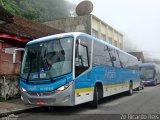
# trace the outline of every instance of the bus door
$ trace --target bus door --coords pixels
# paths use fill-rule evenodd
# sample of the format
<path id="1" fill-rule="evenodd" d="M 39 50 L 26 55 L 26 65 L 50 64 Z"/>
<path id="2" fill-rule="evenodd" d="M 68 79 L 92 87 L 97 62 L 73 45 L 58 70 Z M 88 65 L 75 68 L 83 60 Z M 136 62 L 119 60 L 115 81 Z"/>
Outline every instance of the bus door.
<path id="1" fill-rule="evenodd" d="M 78 36 L 80 37 L 77 37 L 75 51 L 75 103 L 78 104 L 89 101 L 93 98 L 92 94 L 91 81 L 92 74 L 90 70 L 91 68 L 91 52 L 92 40 L 90 38 L 82 36 Z"/>

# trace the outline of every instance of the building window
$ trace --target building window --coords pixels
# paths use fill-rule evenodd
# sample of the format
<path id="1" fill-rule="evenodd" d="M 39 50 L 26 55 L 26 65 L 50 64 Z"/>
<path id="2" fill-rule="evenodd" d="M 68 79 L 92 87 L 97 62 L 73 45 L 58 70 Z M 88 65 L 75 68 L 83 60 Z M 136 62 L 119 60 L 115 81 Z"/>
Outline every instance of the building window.
<path id="1" fill-rule="evenodd" d="M 110 39 L 108 40 L 111 45 L 112 43 L 112 38 L 108 38 Z"/>
<path id="2" fill-rule="evenodd" d="M 92 29 L 92 36 L 96 37 L 97 39 L 98 37 L 98 31 L 94 29 Z"/>
<path id="3" fill-rule="evenodd" d="M 114 44 L 117 48 L 118 46 L 118 45 L 117 41 L 114 41 Z"/>
<path id="4" fill-rule="evenodd" d="M 120 45 L 120 49 L 123 49 L 123 46 L 121 42 Z"/>
<path id="5" fill-rule="evenodd" d="M 101 34 L 101 39 L 105 41 L 106 41 L 106 35 L 102 33 Z"/>

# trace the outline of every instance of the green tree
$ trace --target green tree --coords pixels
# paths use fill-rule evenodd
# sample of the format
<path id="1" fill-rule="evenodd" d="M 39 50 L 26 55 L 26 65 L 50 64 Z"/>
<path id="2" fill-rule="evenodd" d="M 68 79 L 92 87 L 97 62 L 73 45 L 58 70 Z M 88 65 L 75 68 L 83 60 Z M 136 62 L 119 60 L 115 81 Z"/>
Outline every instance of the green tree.
<path id="1" fill-rule="evenodd" d="M 63 18 L 71 16 L 70 15 L 70 10 L 73 10 L 75 6 L 75 5 L 70 3 L 65 0 L 0 0 L 0 4 L 7 10 L 13 14 L 15 15 L 19 15 L 27 18 L 31 20 L 40 22 L 51 21 L 51 20 Z"/>
<path id="2" fill-rule="evenodd" d="M 13 1 L 7 0 L 0 0 L 0 3 L 2 7 L 3 7 L 8 11 L 14 14 L 18 14 L 19 10 L 19 8 L 14 0 Z"/>

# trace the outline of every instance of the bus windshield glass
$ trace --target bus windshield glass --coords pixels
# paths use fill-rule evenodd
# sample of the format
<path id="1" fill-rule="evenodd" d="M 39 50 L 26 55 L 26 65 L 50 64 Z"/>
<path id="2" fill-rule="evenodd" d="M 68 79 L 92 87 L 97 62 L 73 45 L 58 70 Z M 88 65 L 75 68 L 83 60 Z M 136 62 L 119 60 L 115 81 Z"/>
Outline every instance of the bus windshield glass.
<path id="1" fill-rule="evenodd" d="M 147 79 L 153 79 L 154 77 L 154 69 L 153 68 L 141 67 L 140 70 L 140 75 L 144 80 Z"/>
<path id="2" fill-rule="evenodd" d="M 60 76 L 71 72 L 72 70 L 72 63 L 73 45 L 73 38 L 61 38 L 63 39 L 59 39 L 49 40 L 45 42 L 38 43 L 31 45 L 27 46 L 25 51 L 22 64 L 21 77 L 22 78 L 28 80 L 34 80 L 47 79 L 51 79 L 54 77 Z"/>

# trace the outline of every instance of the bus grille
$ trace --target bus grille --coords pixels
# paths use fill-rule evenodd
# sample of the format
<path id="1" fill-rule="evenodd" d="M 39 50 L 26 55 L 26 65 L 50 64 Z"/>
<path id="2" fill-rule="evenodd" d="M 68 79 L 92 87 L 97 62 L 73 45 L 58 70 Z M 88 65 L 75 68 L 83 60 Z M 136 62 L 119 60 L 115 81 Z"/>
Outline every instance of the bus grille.
<path id="1" fill-rule="evenodd" d="M 49 96 L 55 93 L 55 91 L 51 91 L 53 92 L 41 92 L 37 93 L 33 92 L 28 92 L 29 95 L 34 96 Z"/>

